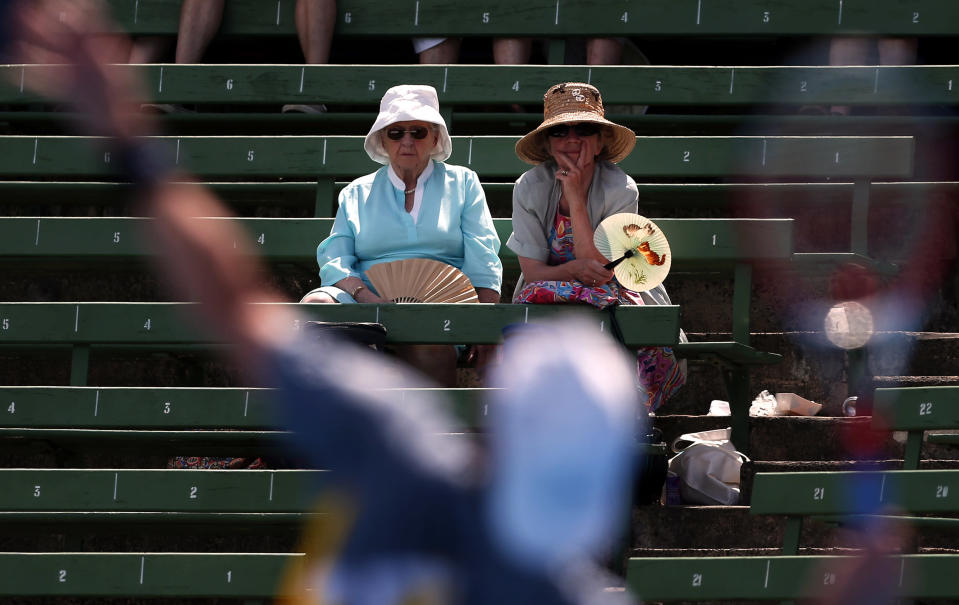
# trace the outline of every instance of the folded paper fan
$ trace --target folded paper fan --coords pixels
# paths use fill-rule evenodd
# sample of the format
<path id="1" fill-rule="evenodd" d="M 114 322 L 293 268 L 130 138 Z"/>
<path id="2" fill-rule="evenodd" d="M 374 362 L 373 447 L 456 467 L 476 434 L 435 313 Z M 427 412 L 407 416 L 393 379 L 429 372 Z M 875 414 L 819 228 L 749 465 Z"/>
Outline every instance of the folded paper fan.
<path id="1" fill-rule="evenodd" d="M 670 270 L 672 257 L 665 235 L 652 221 L 638 214 L 626 213 L 619 213 L 604 219 L 594 232 L 594 243 L 599 252 L 611 261 L 606 267 L 613 270 L 617 279 L 622 286 L 638 292 L 648 291 L 662 283 Z"/>
<path id="2" fill-rule="evenodd" d="M 436 260 L 415 258 L 375 264 L 366 271 L 367 278 L 381 297 L 399 303 L 477 303 L 478 299 L 474 287 L 463 272 L 454 267 Z"/>

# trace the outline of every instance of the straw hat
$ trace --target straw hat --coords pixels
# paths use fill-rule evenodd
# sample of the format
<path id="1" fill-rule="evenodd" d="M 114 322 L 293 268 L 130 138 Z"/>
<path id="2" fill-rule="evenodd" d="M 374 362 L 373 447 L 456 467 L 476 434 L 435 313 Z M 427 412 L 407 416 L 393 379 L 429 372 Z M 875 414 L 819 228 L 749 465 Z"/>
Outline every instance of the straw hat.
<path id="1" fill-rule="evenodd" d="M 385 165 L 389 163 L 389 157 L 382 143 L 379 132 L 394 123 L 404 121 L 425 121 L 435 125 L 439 135 L 437 143 L 431 153 L 431 158 L 438 161 L 444 161 L 449 158 L 452 150 L 452 144 L 445 121 L 439 112 L 438 96 L 434 87 L 427 85 L 400 85 L 388 89 L 381 100 L 379 114 L 365 139 L 364 148 L 372 160 Z"/>
<path id="2" fill-rule="evenodd" d="M 545 130 L 556 124 L 586 122 L 593 122 L 607 127 L 612 132 L 611 136 L 605 137 L 605 146 L 598 157 L 616 163 L 625 158 L 632 150 L 635 145 L 635 133 L 628 128 L 614 123 L 606 119 L 601 94 L 594 86 L 583 83 L 563 83 L 552 86 L 544 96 L 544 120 L 541 125 L 518 141 L 515 148 L 517 156 L 526 163 L 539 164 L 550 159 L 545 142 Z"/>

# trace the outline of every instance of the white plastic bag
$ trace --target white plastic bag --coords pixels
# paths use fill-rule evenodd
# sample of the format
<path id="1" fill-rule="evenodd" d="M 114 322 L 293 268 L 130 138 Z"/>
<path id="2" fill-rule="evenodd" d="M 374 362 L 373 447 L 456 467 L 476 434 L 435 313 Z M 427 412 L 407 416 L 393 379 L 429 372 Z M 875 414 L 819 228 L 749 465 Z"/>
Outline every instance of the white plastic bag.
<path id="1" fill-rule="evenodd" d="M 743 462 L 749 460 L 746 456 L 736 450 L 730 440 L 731 428 L 726 428 L 681 435 L 672 444 L 673 451 L 678 452 L 669 462 L 669 471 L 677 474 L 680 482 L 680 495 L 683 502 L 688 504 L 725 505 L 733 505 L 738 503 L 740 498 L 740 470 Z"/>

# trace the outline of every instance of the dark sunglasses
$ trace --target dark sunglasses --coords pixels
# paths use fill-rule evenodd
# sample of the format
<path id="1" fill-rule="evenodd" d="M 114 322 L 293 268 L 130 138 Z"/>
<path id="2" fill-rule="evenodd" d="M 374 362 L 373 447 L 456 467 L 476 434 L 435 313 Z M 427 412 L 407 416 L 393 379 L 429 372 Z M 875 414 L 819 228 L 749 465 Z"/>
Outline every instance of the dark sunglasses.
<path id="1" fill-rule="evenodd" d="M 391 128 L 387 129 L 386 134 L 389 139 L 396 141 L 402 140 L 406 133 L 409 133 L 413 139 L 420 140 L 425 139 L 429 133 L 429 129 L 426 127 L 419 126 L 408 129 L 396 128 Z"/>
<path id="2" fill-rule="evenodd" d="M 594 123 L 584 122 L 586 123 L 578 123 L 574 125 L 562 124 L 548 128 L 546 132 L 549 137 L 559 138 L 563 138 L 568 136 L 571 129 L 579 137 L 586 137 L 596 135 L 600 130 L 600 126 Z"/>

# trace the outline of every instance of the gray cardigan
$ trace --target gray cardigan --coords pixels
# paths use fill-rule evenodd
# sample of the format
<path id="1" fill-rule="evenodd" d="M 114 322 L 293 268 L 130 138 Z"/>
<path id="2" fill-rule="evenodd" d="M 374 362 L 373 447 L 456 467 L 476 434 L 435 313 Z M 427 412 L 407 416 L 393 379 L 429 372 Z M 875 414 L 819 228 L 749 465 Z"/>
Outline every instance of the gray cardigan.
<path id="1" fill-rule="evenodd" d="M 562 188 L 554 176 L 558 165 L 552 160 L 535 167 L 521 175 L 514 184 L 512 207 L 512 232 L 506 244 L 517 255 L 545 262 L 549 256 L 548 235 L 555 219 Z M 595 165 L 593 178 L 588 192 L 587 210 L 592 228 L 596 228 L 602 220 L 614 214 L 626 212 L 638 213 L 638 191 L 634 180 L 614 164 L 607 161 L 597 161 Z M 671 304 L 665 289 L 661 285 L 641 294 L 647 304 L 662 305 Z M 514 292 L 514 297 L 525 285 L 525 279 L 521 275 Z"/>

